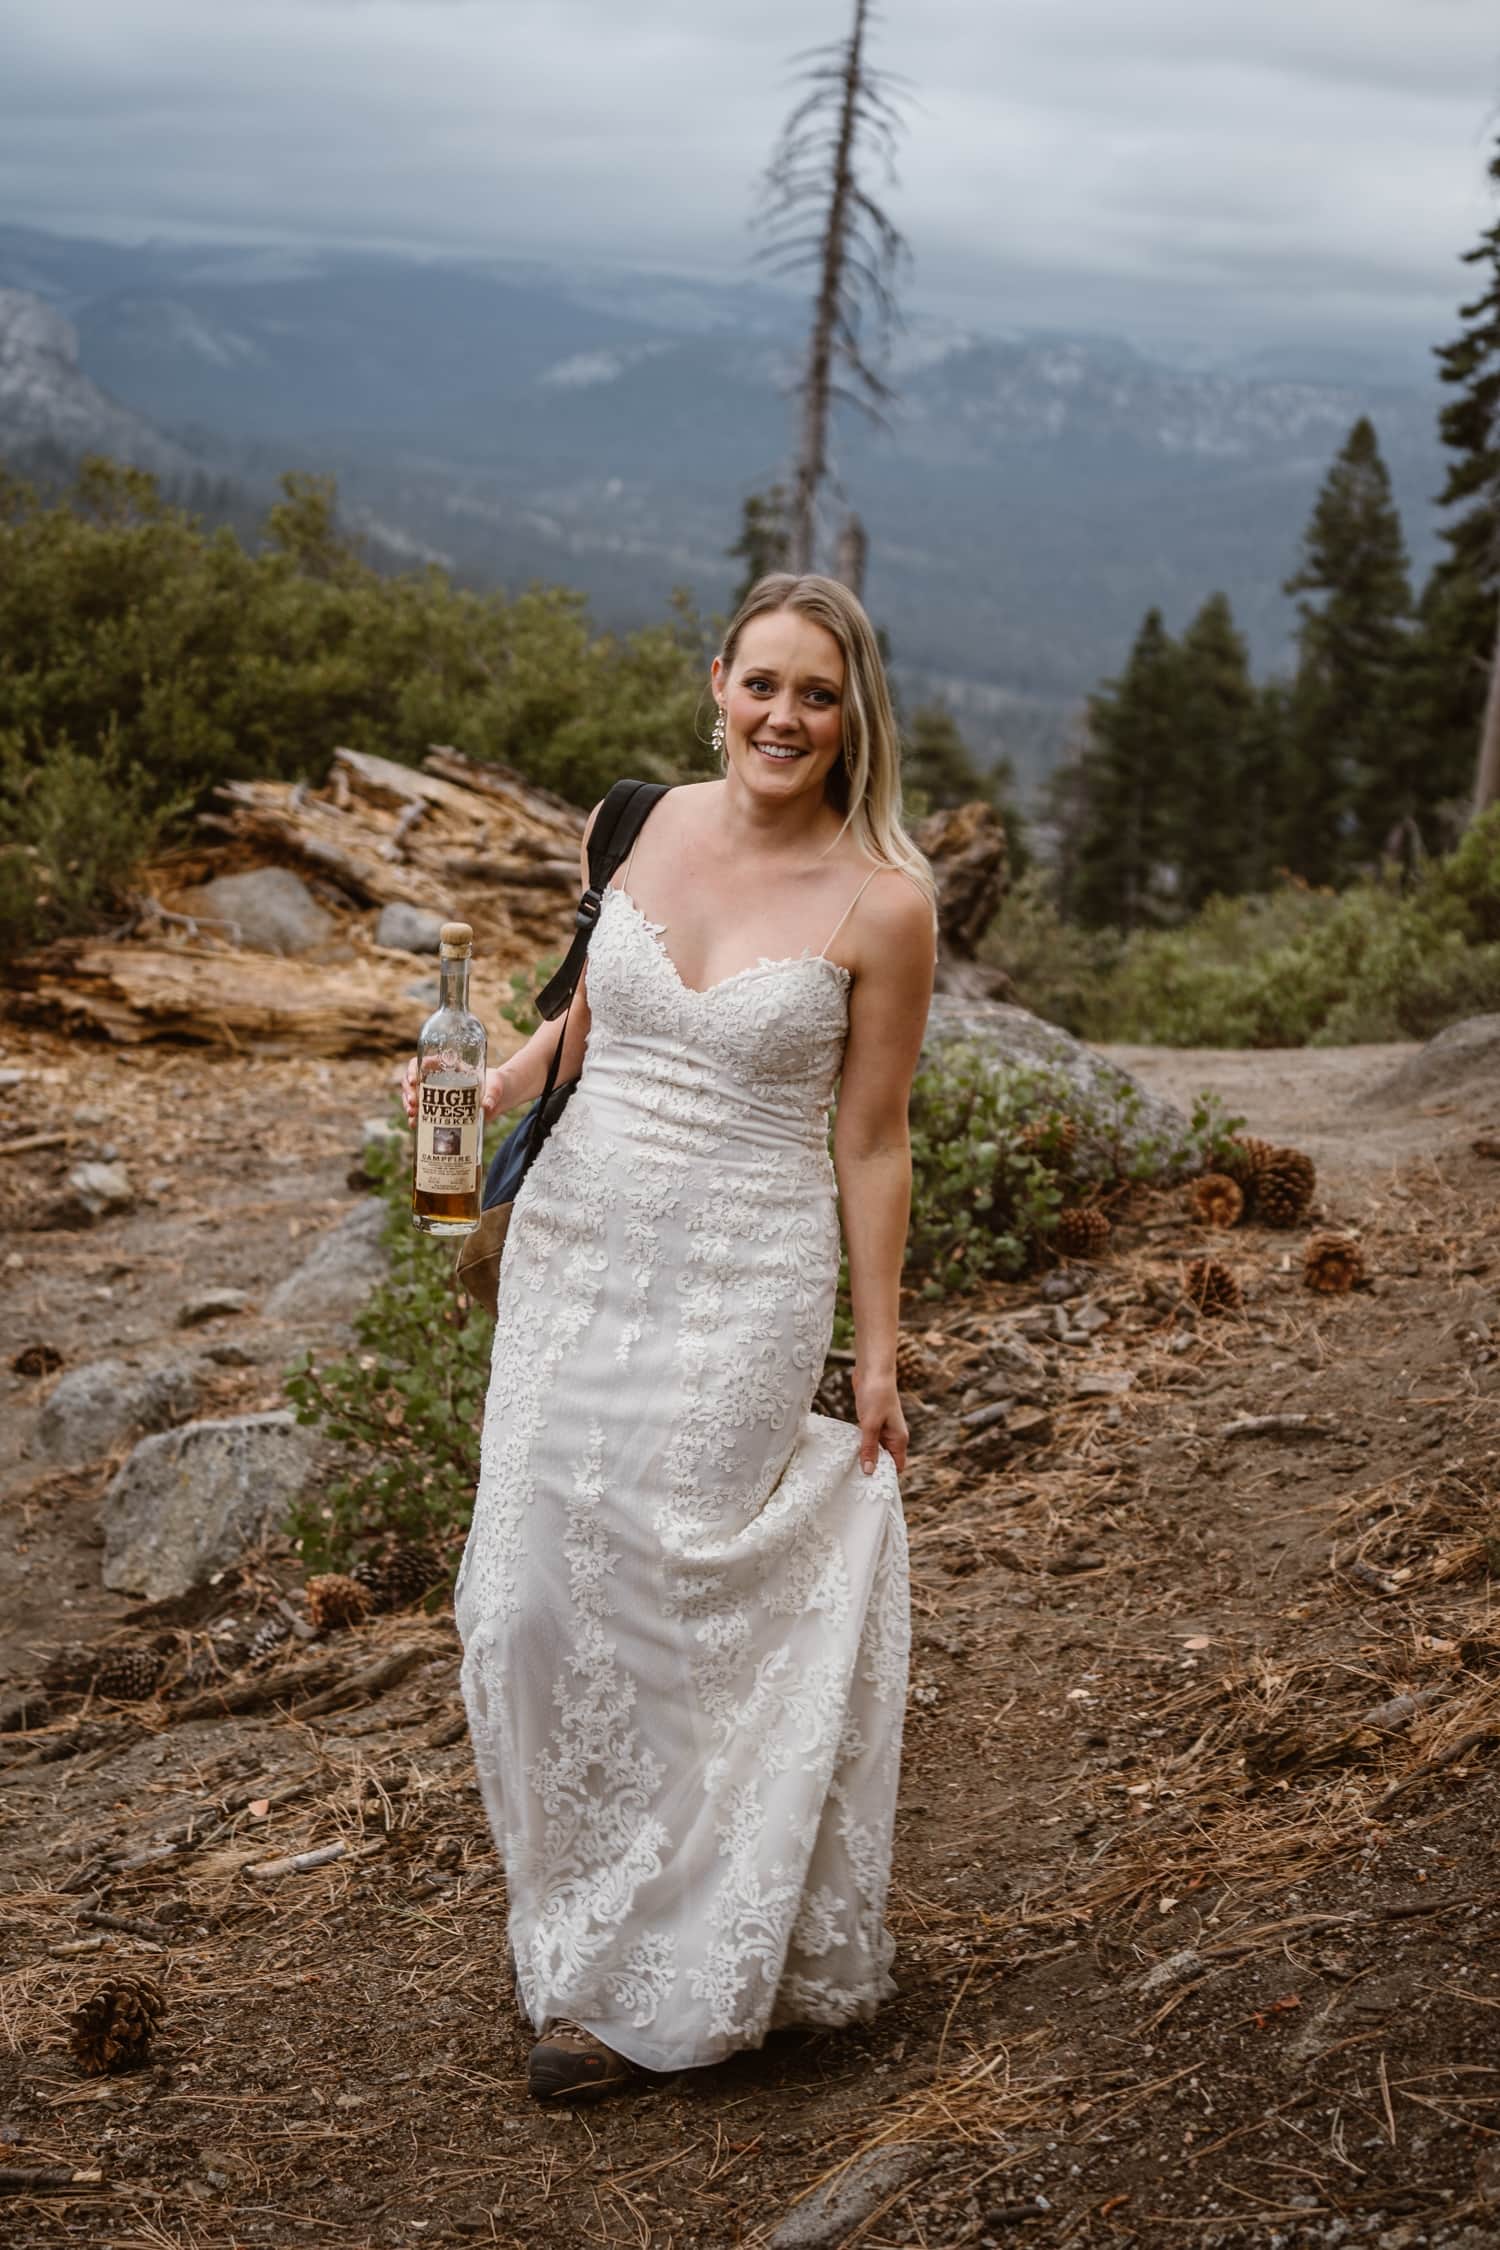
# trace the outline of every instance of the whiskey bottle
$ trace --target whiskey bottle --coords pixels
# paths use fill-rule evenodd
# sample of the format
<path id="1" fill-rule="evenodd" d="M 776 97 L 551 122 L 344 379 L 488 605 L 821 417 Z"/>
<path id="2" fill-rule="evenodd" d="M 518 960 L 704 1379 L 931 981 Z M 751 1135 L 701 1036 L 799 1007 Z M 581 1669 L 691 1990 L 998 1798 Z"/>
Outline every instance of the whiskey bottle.
<path id="1" fill-rule="evenodd" d="M 463 922 L 444 923 L 440 937 L 440 987 L 438 1008 L 425 1022 L 418 1037 L 418 1099 L 412 1192 L 413 1226 L 434 1236 L 462 1236 L 479 1225 L 483 1126 L 482 1095 L 486 1061 L 484 1026 L 468 1009 L 468 983 L 472 942 L 472 928 Z"/>

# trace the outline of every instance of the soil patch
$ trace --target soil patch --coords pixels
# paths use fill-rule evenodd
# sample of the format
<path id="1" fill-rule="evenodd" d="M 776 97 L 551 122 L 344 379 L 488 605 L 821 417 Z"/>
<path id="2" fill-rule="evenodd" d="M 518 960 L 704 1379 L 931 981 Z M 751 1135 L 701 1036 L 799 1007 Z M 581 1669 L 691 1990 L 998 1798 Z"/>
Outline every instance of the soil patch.
<path id="1" fill-rule="evenodd" d="M 0 2210 L 15 2243 L 141 2246 L 500 2244 L 530 2249 L 763 2250 L 777 2238 L 864 2245 L 1343 2244 L 1482 2250 L 1500 2231 L 1499 1927 L 1500 1222 L 1494 1169 L 1469 1144 L 1493 1120 L 1482 1090 L 1424 1106 L 1367 1100 L 1406 1050 L 1114 1055 L 1175 1100 L 1209 1085 L 1260 1134 L 1309 1148 L 1321 1172 L 1315 1223 L 1359 1234 L 1374 1286 L 1327 1300 L 1301 1284 L 1302 1233 L 1241 1229 L 1213 1243 L 1244 1286 L 1242 1316 L 1196 1321 L 1177 1302 L 1183 1260 L 1206 1247 L 1178 1197 L 1140 1197 L 1077 1297 L 1103 1319 L 1059 1327 L 1027 1444 L 961 1421 L 1006 1336 L 1059 1310 L 1028 1282 L 939 1309 L 908 1476 L 916 1640 L 893 1910 L 900 1997 L 860 2033 L 776 2038 L 764 2052 L 576 2116 L 531 2109 L 505 1957 L 503 1889 L 472 1778 L 450 1619 L 414 1607 L 269 1656 L 254 1708 L 94 1698 L 0 1736 Z M 279 1404 L 282 1367 L 313 1331 L 269 1322 L 261 1308 L 292 1262 L 355 1204 L 361 1121 L 386 1109 L 388 1064 L 71 1050 L 39 1037 L 11 1050 L 6 1136 L 66 1136 L 4 1161 L 7 1261 L 0 1369 L 14 1452 L 0 1496 L 0 1701 L 69 1641 L 201 1650 L 217 1621 L 263 1622 L 300 1579 L 296 1556 L 274 1541 L 198 1603 L 152 1611 L 101 1588 L 93 1511 L 112 1461 L 53 1465 L 40 1454 L 40 1407 L 61 1372 L 93 1360 L 193 1363 L 204 1411 L 251 1412 Z M 68 2055 L 67 2014 L 107 1976 L 155 1978 L 167 2012 L 144 2068 L 92 2079 Z M 46 1226 L 71 1166 L 114 1150 L 139 1200 L 84 1231 Z M 245 1291 L 245 1309 L 182 1331 L 181 1303 L 214 1287 Z M 84 2174 L 73 2187 L 12 2189 L 15 2167 Z M 1231 1435 L 1238 1420 L 1302 1415 L 1291 1434 Z"/>

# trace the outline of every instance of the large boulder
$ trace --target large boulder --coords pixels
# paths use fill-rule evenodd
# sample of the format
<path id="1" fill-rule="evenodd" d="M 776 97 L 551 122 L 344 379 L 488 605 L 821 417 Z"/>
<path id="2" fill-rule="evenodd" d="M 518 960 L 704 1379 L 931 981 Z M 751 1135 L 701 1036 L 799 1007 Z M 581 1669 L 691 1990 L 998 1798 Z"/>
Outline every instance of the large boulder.
<path id="1" fill-rule="evenodd" d="M 971 998 L 1006 999 L 1013 988 L 1004 970 L 978 960 L 977 947 L 1002 903 L 1009 881 L 1008 841 L 1004 824 L 995 808 L 983 800 L 933 812 L 914 832 L 914 839 L 930 863 L 935 882 L 938 929 L 937 992 Z"/>
<path id="2" fill-rule="evenodd" d="M 317 902 L 306 883 L 288 868 L 269 867 L 215 879 L 187 896 L 185 911 L 217 928 L 215 932 L 241 947 L 281 955 L 301 955 L 326 943 L 337 933 L 335 921 Z"/>
<path id="3" fill-rule="evenodd" d="M 303 1263 L 271 1292 L 264 1309 L 271 1320 L 317 1319 L 332 1322 L 352 1321 L 389 1270 L 389 1258 L 384 1242 L 385 1209 L 376 1197 L 367 1198 L 319 1240 Z"/>
<path id="4" fill-rule="evenodd" d="M 1084 1042 L 1016 1004 L 938 993 L 931 1004 L 923 1051 L 924 1063 L 940 1061 L 944 1050 L 958 1044 L 973 1046 L 996 1073 L 1039 1072 L 1049 1084 L 1036 1103 L 1039 1110 L 1066 1104 L 1078 1119 L 1083 1153 L 1096 1159 L 1093 1169 L 1116 1169 L 1137 1160 L 1147 1165 L 1153 1178 L 1185 1177 L 1202 1168 L 1203 1140 L 1183 1113 Z"/>
<path id="5" fill-rule="evenodd" d="M 107 1491 L 96 1519 L 105 1537 L 104 1586 L 157 1601 L 177 1598 L 207 1583 L 215 1572 L 232 1566 L 247 1547 L 272 1529 L 304 1490 L 315 1472 L 321 1449 L 313 1433 L 299 1427 L 289 1412 L 275 1412 L 234 1419 L 195 1422 L 138 1443 Z"/>
<path id="6" fill-rule="evenodd" d="M 435 954 L 439 952 L 441 931 L 447 918 L 435 912 L 402 902 L 391 902 L 384 906 L 377 921 L 374 936 L 377 946 L 417 954 Z"/>
<path id="7" fill-rule="evenodd" d="M 1417 1050 L 1374 1088 L 1367 1100 L 1382 1106 L 1404 1106 L 1439 1098 L 1474 1098 L 1492 1104 L 1500 1084 L 1500 1014 L 1485 1014 L 1452 1024 Z"/>
<path id="8" fill-rule="evenodd" d="M 77 1367 L 62 1376 L 41 1408 L 38 1431 L 41 1452 L 55 1463 L 73 1465 L 100 1458 L 129 1434 L 163 1429 L 191 1417 L 197 1400 L 198 1376 L 192 1365 L 178 1363 L 143 1372 L 111 1358 Z"/>

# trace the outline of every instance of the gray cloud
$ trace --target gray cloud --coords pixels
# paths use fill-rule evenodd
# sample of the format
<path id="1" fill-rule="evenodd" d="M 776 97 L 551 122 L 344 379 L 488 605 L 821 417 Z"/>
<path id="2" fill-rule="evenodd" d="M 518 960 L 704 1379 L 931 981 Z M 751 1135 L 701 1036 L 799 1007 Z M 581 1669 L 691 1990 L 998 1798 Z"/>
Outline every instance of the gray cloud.
<path id="1" fill-rule="evenodd" d="M 1490 0 L 1258 0 L 1254 8 L 1168 0 L 888 0 L 876 59 L 911 80 L 914 98 L 892 205 L 916 252 L 910 296 L 970 320 L 1104 327 L 1184 340 L 1424 338 L 1447 334 L 1469 275 L 1456 262 L 1489 216 L 1483 176 L 1500 80 L 1500 32 Z M 682 0 L 261 0 L 51 0 L 9 27 L 0 92 L 0 207 L 13 220 L 68 229 L 390 245 L 720 271 L 745 271 L 755 188 L 789 101 L 791 56 L 844 28 L 848 0 L 760 0 L 753 10 Z"/>

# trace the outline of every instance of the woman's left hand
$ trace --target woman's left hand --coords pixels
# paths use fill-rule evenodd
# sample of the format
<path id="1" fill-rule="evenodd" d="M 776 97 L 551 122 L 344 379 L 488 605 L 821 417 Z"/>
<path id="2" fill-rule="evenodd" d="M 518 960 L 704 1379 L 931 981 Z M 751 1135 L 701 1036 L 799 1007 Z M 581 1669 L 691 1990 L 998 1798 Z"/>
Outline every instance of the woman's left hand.
<path id="1" fill-rule="evenodd" d="M 860 1433 L 860 1461 L 864 1473 L 873 1475 L 882 1444 L 891 1455 L 898 1473 L 905 1469 L 909 1432 L 901 1409 L 895 1376 L 862 1376 L 856 1368 L 853 1381 Z"/>

